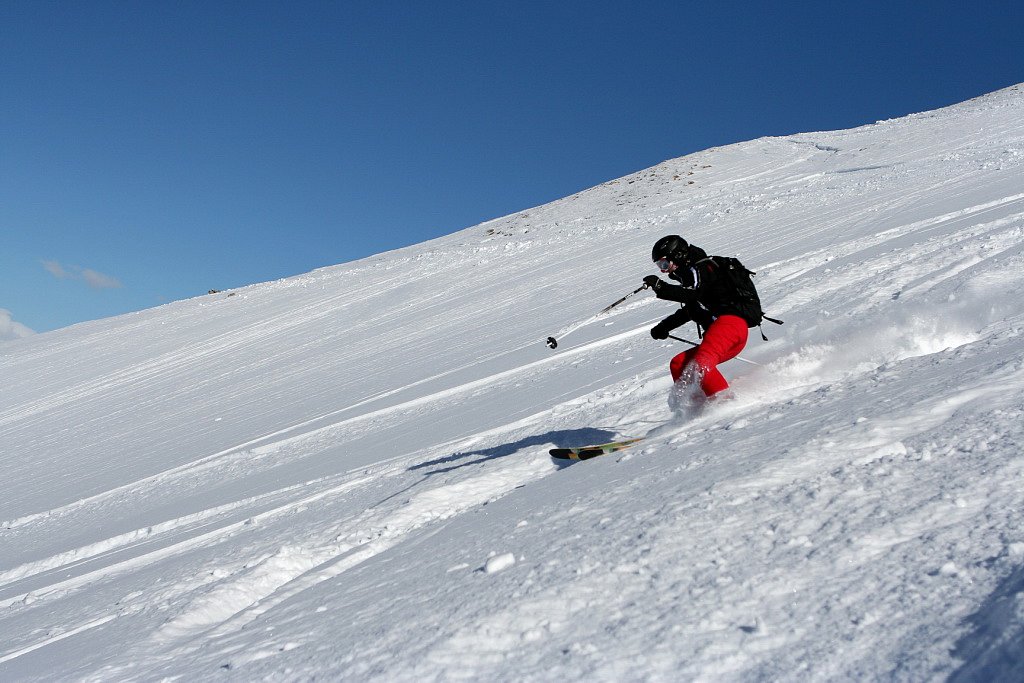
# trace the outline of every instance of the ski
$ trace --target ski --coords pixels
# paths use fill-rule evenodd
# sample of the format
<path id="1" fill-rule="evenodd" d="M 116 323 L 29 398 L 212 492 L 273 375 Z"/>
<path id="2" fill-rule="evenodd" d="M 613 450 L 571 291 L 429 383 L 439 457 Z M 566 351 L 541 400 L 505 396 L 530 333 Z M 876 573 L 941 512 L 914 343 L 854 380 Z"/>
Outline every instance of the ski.
<path id="1" fill-rule="evenodd" d="M 558 448 L 550 449 L 549 452 L 552 457 L 557 459 L 578 460 L 585 460 L 619 451 L 624 450 L 643 440 L 644 437 L 638 437 L 624 440 L 611 442 L 603 444 L 569 448 Z"/>

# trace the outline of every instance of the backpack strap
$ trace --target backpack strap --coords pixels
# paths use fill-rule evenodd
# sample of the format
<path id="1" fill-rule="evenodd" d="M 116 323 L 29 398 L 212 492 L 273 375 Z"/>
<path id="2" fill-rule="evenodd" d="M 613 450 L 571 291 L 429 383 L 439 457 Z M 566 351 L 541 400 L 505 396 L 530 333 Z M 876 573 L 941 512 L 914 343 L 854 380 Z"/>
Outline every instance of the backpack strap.
<path id="1" fill-rule="evenodd" d="M 770 317 L 766 315 L 762 312 L 762 320 L 766 320 L 776 324 L 781 325 L 785 323 L 780 320 Z M 758 327 L 763 341 L 769 341 L 765 334 L 763 330 L 762 326 L 759 322 Z"/>
<path id="2" fill-rule="evenodd" d="M 695 269 L 701 264 L 705 263 L 709 263 L 716 268 L 721 267 L 721 264 L 718 263 L 713 256 L 708 256 L 694 262 L 690 267 Z"/>

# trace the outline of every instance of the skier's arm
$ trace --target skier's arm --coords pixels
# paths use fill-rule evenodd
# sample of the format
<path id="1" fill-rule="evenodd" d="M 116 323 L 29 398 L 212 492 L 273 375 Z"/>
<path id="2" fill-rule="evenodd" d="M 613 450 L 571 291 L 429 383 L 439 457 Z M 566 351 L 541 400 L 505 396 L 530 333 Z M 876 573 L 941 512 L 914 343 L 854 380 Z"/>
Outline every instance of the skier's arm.
<path id="1" fill-rule="evenodd" d="M 645 277 L 644 281 L 654 292 L 656 296 L 660 299 L 678 302 L 684 304 L 695 301 L 697 297 L 696 289 L 699 285 L 699 276 L 695 268 L 691 268 L 672 276 L 678 278 L 682 284 L 677 285 L 665 281 L 653 275 Z"/>
<path id="2" fill-rule="evenodd" d="M 656 339 L 666 339 L 669 333 L 678 327 L 691 321 L 692 318 L 685 308 L 681 308 L 660 322 L 651 329 L 651 336 Z"/>

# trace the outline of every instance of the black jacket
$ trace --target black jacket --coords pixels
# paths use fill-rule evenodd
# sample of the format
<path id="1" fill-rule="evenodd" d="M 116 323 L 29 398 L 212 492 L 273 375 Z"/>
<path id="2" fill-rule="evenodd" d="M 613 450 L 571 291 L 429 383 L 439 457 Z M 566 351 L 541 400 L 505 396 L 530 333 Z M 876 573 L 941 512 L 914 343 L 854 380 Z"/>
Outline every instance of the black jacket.
<path id="1" fill-rule="evenodd" d="M 728 290 L 728 285 L 720 276 L 719 266 L 700 248 L 690 245 L 687 262 L 692 265 L 680 267 L 668 276 L 679 284 L 662 281 L 654 290 L 657 298 L 681 303 L 681 308 L 658 324 L 663 330 L 670 331 L 690 321 L 696 322 L 700 328 L 705 329 L 719 316 L 729 314 L 743 317 L 743 313 L 737 306 Z"/>

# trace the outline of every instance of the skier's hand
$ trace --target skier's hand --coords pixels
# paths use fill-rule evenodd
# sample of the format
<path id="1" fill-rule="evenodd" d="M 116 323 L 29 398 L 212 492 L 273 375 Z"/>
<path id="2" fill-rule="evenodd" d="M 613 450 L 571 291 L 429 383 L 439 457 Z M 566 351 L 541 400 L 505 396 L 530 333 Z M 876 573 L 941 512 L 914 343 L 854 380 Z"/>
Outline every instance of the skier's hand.
<path id="1" fill-rule="evenodd" d="M 660 340 L 668 339 L 667 338 L 671 329 L 670 327 L 664 325 L 664 321 L 656 325 L 649 331 L 653 339 Z"/>
<path id="2" fill-rule="evenodd" d="M 656 292 L 662 284 L 662 280 L 655 275 L 649 275 L 644 278 L 643 282 L 655 292 Z"/>

